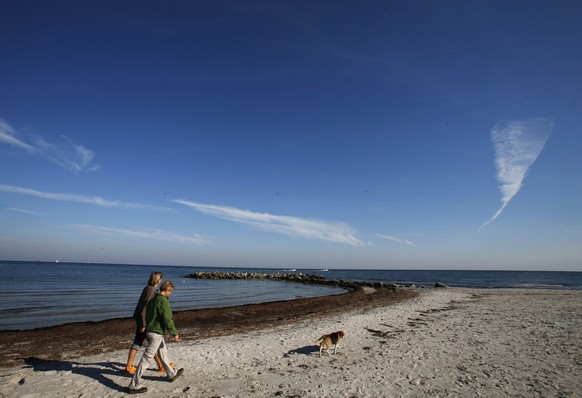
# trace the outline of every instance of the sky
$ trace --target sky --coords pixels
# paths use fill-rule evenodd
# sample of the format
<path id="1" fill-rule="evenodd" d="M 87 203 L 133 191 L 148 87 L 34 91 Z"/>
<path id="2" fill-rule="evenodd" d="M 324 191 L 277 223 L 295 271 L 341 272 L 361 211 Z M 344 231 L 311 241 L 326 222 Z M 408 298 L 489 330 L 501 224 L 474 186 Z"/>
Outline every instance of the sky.
<path id="1" fill-rule="evenodd" d="M 22 1 L 4 2 L 0 14 L 0 259 L 234 267 L 303 268 L 513 270 L 582 271 L 582 23 L 582 3 L 575 1 L 151 1 Z"/>

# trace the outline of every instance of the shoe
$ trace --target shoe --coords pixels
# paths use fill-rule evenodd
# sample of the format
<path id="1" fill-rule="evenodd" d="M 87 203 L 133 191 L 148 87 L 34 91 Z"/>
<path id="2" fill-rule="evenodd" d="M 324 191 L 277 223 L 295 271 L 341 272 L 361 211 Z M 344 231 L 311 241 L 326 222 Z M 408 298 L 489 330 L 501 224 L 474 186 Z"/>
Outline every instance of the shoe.
<path id="1" fill-rule="evenodd" d="M 177 378 L 183 374 L 184 370 L 184 368 L 180 368 L 172 378 L 168 379 L 169 381 L 169 382 L 173 383 Z"/>
<path id="2" fill-rule="evenodd" d="M 128 388 L 128 393 L 131 394 L 135 394 L 144 393 L 148 391 L 147 387 L 141 387 L 143 388 L 135 389 Z"/>
<path id="3" fill-rule="evenodd" d="M 156 371 L 160 373 L 165 373 L 165 369 L 162 367 L 163 368 L 160 368 Z M 176 367 L 175 366 L 175 365 L 172 361 L 170 364 L 171 369 L 172 368 Z"/>
<path id="4" fill-rule="evenodd" d="M 132 367 L 128 370 L 126 367 L 125 372 L 126 374 L 133 375 L 136 371 L 137 369 L 133 364 Z"/>

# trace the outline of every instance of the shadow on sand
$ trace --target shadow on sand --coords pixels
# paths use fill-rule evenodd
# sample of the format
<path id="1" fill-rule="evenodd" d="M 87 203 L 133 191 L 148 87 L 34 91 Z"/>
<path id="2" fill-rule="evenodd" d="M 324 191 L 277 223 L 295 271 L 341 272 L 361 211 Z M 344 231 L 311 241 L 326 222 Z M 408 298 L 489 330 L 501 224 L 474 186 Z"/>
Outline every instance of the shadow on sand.
<path id="1" fill-rule="evenodd" d="M 117 362 L 109 362 L 85 363 L 69 361 L 53 360 L 46 360 L 34 357 L 27 357 L 24 360 L 28 367 L 33 369 L 36 372 L 61 371 L 68 371 L 74 374 L 82 375 L 97 381 L 101 384 L 115 391 L 126 393 L 130 381 L 130 377 L 124 373 L 125 364 Z M 128 384 L 120 385 L 113 381 L 109 376 L 119 376 L 125 375 Z M 143 379 L 148 380 L 158 380 L 160 377 L 144 376 Z"/>
<path id="2" fill-rule="evenodd" d="M 293 355 L 306 355 L 310 356 L 315 355 L 319 355 L 319 346 L 311 345 L 307 346 L 306 346 L 289 351 L 286 355 L 288 356 Z"/>

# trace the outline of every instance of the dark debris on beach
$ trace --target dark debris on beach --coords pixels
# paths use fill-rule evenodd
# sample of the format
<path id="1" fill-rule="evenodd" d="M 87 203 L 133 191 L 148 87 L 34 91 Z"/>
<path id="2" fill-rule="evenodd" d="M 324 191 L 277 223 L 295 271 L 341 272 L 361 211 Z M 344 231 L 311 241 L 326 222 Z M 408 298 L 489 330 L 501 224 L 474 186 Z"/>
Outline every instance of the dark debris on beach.
<path id="1" fill-rule="evenodd" d="M 404 289 L 386 284 L 336 281 L 321 280 L 317 281 L 312 279 L 309 283 L 339 286 L 346 289 L 345 293 L 334 295 L 229 307 L 174 312 L 174 319 L 184 341 L 191 341 L 270 328 L 295 322 L 308 318 L 313 319 L 344 314 L 357 310 L 364 311 L 368 309 L 384 306 L 412 297 L 417 293 L 412 289 Z M 129 348 L 133 340 L 134 322 L 131 318 L 124 318 L 93 322 L 86 322 L 22 331 L 0 331 L 0 348 L 4 354 L 0 360 L 0 367 L 7 367 L 23 365 L 33 360 L 52 361 L 62 361 L 89 355 L 105 353 Z M 127 358 L 118 358 L 121 363 Z"/>

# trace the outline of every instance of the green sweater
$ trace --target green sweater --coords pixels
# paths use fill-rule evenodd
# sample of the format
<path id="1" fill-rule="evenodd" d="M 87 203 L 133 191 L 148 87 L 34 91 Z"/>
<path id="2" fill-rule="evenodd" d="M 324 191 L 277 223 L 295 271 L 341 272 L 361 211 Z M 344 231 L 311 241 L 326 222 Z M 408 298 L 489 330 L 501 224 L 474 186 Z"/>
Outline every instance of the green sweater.
<path id="1" fill-rule="evenodd" d="M 167 331 L 173 336 L 179 335 L 175 327 L 169 301 L 167 297 L 157 292 L 156 295 L 151 299 L 147 305 L 146 317 L 147 331 L 163 335 Z"/>

